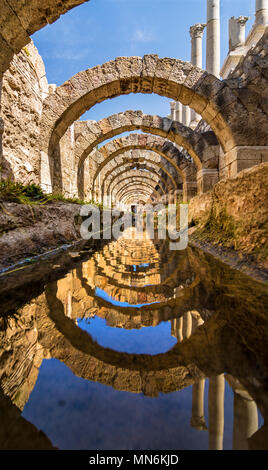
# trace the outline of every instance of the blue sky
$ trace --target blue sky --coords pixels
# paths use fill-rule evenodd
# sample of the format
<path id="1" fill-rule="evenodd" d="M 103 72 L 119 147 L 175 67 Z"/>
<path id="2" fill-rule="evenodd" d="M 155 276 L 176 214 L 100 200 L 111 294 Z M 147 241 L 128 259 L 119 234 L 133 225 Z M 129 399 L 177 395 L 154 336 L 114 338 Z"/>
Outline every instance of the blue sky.
<path id="1" fill-rule="evenodd" d="M 190 60 L 190 41 L 189 30 L 190 26 L 198 22 L 206 22 L 206 0 L 91 0 L 90 2 L 75 8 L 63 16 L 55 23 L 46 27 L 33 35 L 33 40 L 44 60 L 49 82 L 59 85 L 81 70 L 89 68 L 120 56 L 142 56 L 149 53 L 157 54 L 161 57 L 175 57 L 184 60 Z M 85 118 L 98 120 L 115 113 L 130 109 L 141 109 L 144 113 L 164 115 L 169 114 L 169 100 L 155 95 L 144 95 L 139 94 L 119 97 L 97 105 L 86 113 Z M 222 63 L 227 53 L 228 47 L 228 21 L 231 16 L 245 15 L 252 17 L 246 26 L 248 31 L 254 20 L 255 0 L 221 0 Z M 202 59 L 205 67 L 205 47 Z"/>

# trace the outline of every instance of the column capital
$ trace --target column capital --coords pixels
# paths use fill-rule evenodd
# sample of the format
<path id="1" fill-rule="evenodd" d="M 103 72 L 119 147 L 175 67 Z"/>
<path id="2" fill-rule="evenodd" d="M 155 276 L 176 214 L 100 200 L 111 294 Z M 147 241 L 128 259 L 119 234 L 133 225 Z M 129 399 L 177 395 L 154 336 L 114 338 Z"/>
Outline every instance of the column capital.
<path id="1" fill-rule="evenodd" d="M 251 17 L 245 16 L 240 16 L 237 18 L 231 17 L 236 20 L 236 22 L 240 24 L 242 26 L 244 26 L 250 18 Z"/>
<path id="2" fill-rule="evenodd" d="M 203 37 L 203 33 L 206 26 L 206 24 L 205 24 L 198 23 L 190 27 L 190 34 L 192 39 L 198 38 L 202 38 Z"/>

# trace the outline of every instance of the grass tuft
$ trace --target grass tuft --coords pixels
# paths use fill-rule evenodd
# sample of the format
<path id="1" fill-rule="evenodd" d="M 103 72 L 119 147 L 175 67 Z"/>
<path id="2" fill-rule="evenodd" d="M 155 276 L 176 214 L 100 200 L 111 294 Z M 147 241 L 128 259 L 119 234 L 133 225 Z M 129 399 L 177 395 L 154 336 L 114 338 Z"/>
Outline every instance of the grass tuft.
<path id="1" fill-rule="evenodd" d="M 60 193 L 50 194 L 45 194 L 39 185 L 33 184 L 24 185 L 21 183 L 12 181 L 11 179 L 0 180 L 0 200 L 3 202 L 13 202 L 21 204 L 33 205 L 40 204 L 44 204 L 55 201 L 56 202 L 60 202 L 71 203 L 81 205 L 86 204 L 90 204 L 103 208 L 102 203 L 97 203 L 93 200 L 89 201 L 85 201 L 79 198 L 73 197 L 75 198 L 66 197 Z"/>

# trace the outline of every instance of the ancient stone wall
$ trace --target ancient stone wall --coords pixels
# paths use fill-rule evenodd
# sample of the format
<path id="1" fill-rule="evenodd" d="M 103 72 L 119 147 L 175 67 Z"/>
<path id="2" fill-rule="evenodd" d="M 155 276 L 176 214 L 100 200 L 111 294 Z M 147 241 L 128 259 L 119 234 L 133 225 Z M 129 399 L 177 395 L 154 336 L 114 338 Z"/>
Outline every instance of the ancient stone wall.
<path id="1" fill-rule="evenodd" d="M 0 74 L 6 71 L 14 54 L 16 54 L 25 46 L 30 42 L 30 35 L 47 25 L 53 23 L 63 14 L 74 7 L 90 0 L 60 0 L 56 2 L 53 0 L 24 0 L 19 2 L 16 0 L 1 0 L 0 35 Z"/>
<path id="2" fill-rule="evenodd" d="M 267 185 L 268 171 L 268 163 L 264 163 L 240 172 L 236 177 L 223 179 L 214 186 L 213 190 L 204 194 L 197 196 L 190 201 L 189 210 L 190 224 L 194 223 L 197 227 L 196 235 L 205 240 L 211 241 L 249 255 L 256 257 L 258 262 L 267 268 L 267 258 L 268 248 L 267 244 L 268 222 L 268 211 L 267 207 L 268 191 Z"/>
<path id="3" fill-rule="evenodd" d="M 3 135 L 1 164 L 3 177 L 8 177 L 26 183 L 33 182 L 38 183 L 40 171 L 40 154 L 38 150 L 39 128 L 40 119 L 42 111 L 42 100 L 47 97 L 49 88 L 45 73 L 45 69 L 43 61 L 32 42 L 28 46 L 23 49 L 19 54 L 14 57 L 9 68 L 3 77 L 2 95 L 1 104 L 1 111 L 3 122 Z"/>

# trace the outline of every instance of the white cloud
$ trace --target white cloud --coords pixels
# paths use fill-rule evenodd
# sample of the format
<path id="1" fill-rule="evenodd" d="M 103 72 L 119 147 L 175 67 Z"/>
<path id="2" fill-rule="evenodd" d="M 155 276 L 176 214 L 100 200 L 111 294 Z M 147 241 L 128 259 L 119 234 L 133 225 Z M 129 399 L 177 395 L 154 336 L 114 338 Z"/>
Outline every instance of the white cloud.
<path id="1" fill-rule="evenodd" d="M 139 29 L 137 29 L 134 33 L 132 40 L 136 42 L 149 42 L 154 40 L 153 34 L 151 32 Z"/>

